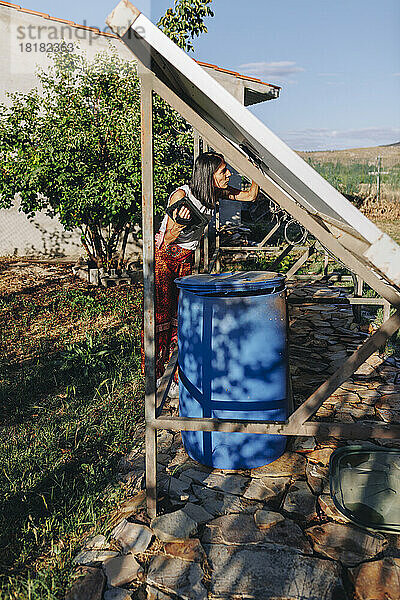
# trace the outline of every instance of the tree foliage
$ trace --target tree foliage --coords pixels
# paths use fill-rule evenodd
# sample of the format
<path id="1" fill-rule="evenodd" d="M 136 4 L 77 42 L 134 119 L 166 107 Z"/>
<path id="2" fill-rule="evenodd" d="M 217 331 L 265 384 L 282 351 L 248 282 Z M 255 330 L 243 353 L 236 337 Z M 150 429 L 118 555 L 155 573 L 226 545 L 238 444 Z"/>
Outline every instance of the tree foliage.
<path id="1" fill-rule="evenodd" d="M 1 206 L 10 206 L 16 193 L 20 195 L 22 211 L 31 216 L 38 210 L 48 209 L 59 218 L 66 230 L 81 228 L 83 244 L 90 258 L 100 266 L 109 267 L 115 256 L 116 248 L 121 237 L 127 237 L 129 227 L 141 221 L 141 181 L 140 88 L 134 65 L 112 54 L 99 55 L 90 63 L 83 55 L 62 53 L 55 58 L 53 67 L 38 74 L 43 90 L 33 90 L 28 94 L 14 93 L 12 107 L 1 107 L 0 130 L 0 151 L 2 176 L 0 182 Z M 188 177 L 191 164 L 191 136 L 189 127 L 167 104 L 154 97 L 154 174 L 156 207 L 165 202 L 171 185 Z"/>
<path id="2" fill-rule="evenodd" d="M 141 167 L 140 88 L 134 63 L 125 61 L 112 52 L 100 54 L 90 63 L 83 54 L 64 51 L 55 56 L 51 67 L 38 73 L 40 87 L 27 94 L 19 93 L 11 94 L 11 106 L 0 105 L 0 208 L 10 207 L 17 193 L 20 197 L 21 210 L 31 216 L 42 209 L 57 216 L 66 230 L 79 228 L 88 257 L 100 267 L 122 266 L 128 233 L 141 222 Z M 154 175 L 156 212 L 161 212 L 171 190 L 189 177 L 192 165 L 193 142 L 191 129 L 185 121 L 161 99 L 155 96 L 153 116 L 154 138 Z M 192 46 L 185 35 L 195 37 L 205 30 L 201 15 L 212 14 L 207 6 L 212 0 L 178 0 L 170 19 L 168 11 L 160 22 L 167 34 L 173 37 L 178 16 L 184 20 L 179 25 L 179 44 L 186 49 Z"/>
<path id="3" fill-rule="evenodd" d="M 194 49 L 191 39 L 207 32 L 207 28 L 204 22 L 204 18 L 214 16 L 213 12 L 209 6 L 213 0 L 175 0 L 174 4 L 174 8 L 169 8 L 156 25 L 181 48 L 187 51 L 193 51 Z"/>

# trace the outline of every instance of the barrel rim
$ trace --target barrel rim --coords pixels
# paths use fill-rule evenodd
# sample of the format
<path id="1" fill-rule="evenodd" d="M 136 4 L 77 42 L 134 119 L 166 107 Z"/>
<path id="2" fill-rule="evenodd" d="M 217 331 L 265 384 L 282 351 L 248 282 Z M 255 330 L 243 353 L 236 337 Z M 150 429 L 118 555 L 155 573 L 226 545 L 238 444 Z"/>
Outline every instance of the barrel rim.
<path id="1" fill-rule="evenodd" d="M 284 284 L 286 277 L 279 273 L 267 271 L 232 271 L 216 274 L 195 274 L 175 279 L 175 282 L 178 287 L 189 291 L 200 291 L 204 292 L 211 291 L 253 291 L 280 287 Z"/>

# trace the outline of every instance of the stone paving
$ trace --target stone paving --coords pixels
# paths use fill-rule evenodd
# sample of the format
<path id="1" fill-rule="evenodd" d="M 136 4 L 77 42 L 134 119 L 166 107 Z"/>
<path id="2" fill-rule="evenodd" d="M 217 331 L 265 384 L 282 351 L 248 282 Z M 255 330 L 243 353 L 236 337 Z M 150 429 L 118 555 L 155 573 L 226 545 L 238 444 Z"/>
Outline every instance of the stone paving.
<path id="1" fill-rule="evenodd" d="M 223 471 L 206 468 L 189 459 L 182 446 L 180 434 L 163 431 L 158 433 L 159 516 L 150 522 L 145 510 L 143 445 L 139 444 L 121 463 L 121 478 L 132 491 L 132 497 L 113 514 L 114 529 L 106 535 L 88 539 L 75 561 L 81 577 L 67 596 L 67 600 L 228 600 L 398 600 L 400 596 L 400 536 L 375 533 L 357 528 L 337 511 L 329 494 L 328 463 L 333 449 L 351 442 L 333 438 L 291 438 L 284 455 L 269 465 L 248 471 Z M 295 405 L 299 404 L 360 345 L 367 336 L 354 321 L 351 307 L 317 304 L 290 306 L 290 367 L 292 375 Z M 383 359 L 376 353 L 324 403 L 316 415 L 316 419 L 342 422 L 371 421 L 400 423 L 400 359 Z M 334 297 L 345 294 L 344 290 L 316 284 L 292 286 L 292 296 Z M 400 447 L 400 441 L 370 440 L 379 445 Z M 176 410 L 176 401 L 171 400 L 166 408 L 170 415 Z"/>

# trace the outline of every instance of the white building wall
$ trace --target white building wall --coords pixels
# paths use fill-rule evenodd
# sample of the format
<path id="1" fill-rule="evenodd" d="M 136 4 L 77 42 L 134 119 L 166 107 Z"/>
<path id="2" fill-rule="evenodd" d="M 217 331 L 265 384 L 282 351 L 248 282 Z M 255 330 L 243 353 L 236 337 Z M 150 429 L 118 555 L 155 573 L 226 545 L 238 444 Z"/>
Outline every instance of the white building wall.
<path id="1" fill-rule="evenodd" d="M 85 53 L 90 60 L 101 51 L 109 51 L 113 48 L 117 50 L 118 54 L 128 60 L 132 60 L 132 54 L 120 40 L 111 35 L 96 33 L 93 29 L 75 25 L 71 21 L 66 23 L 9 7 L 0 4 L 0 102 L 8 102 L 6 92 L 20 91 L 25 93 L 38 85 L 36 72 L 39 67 L 46 68 L 51 64 L 51 54 L 59 50 L 63 41 L 69 51 Z"/>
<path id="2" fill-rule="evenodd" d="M 0 256 L 26 256 L 51 258 L 60 257 L 67 257 L 78 258 L 83 252 L 79 235 L 76 231 L 69 232 L 65 231 L 58 219 L 49 217 L 43 211 L 36 214 L 34 218 L 29 218 L 23 213 L 19 212 L 20 203 L 17 199 L 9 210 L 0 210 Z"/>

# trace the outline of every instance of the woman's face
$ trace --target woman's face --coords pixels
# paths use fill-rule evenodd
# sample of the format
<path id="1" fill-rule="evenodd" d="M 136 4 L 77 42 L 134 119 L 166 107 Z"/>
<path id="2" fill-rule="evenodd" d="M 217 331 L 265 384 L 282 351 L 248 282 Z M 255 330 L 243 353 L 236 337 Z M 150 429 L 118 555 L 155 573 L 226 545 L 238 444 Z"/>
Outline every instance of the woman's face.
<path id="1" fill-rule="evenodd" d="M 229 181 L 231 174 L 227 167 L 227 165 L 225 162 L 221 162 L 221 163 L 217 169 L 214 173 L 213 177 L 214 181 L 214 186 L 217 188 L 221 188 L 223 189 L 228 187 Z"/>

